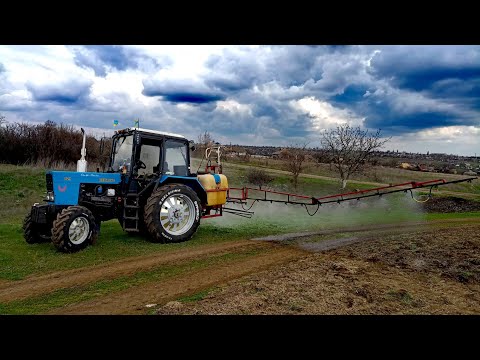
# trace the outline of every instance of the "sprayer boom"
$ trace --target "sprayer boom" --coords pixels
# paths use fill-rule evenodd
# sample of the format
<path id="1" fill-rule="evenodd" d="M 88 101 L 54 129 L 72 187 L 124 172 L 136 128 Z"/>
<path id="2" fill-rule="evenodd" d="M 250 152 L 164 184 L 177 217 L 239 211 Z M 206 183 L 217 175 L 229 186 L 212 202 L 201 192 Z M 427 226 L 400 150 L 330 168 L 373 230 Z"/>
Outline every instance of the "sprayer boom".
<path id="1" fill-rule="evenodd" d="M 238 188 L 230 188 L 227 193 L 227 202 L 246 204 L 246 200 L 274 202 L 289 204 L 304 205 L 317 205 L 317 209 L 321 204 L 336 203 L 340 203 L 345 201 L 358 200 L 369 197 L 380 196 L 400 192 L 409 192 L 414 200 L 420 202 L 428 201 L 432 196 L 432 189 L 442 185 L 466 182 L 471 182 L 478 177 L 470 177 L 468 178 L 450 181 L 443 179 L 432 180 L 421 182 L 415 182 L 415 181 L 362 190 L 320 197 L 314 197 L 303 195 L 294 194 L 269 190 L 262 190 L 248 187 Z M 421 201 L 416 199 L 413 194 L 412 189 L 430 188 L 426 200 Z M 237 192 L 237 196 L 233 196 L 233 192 Z"/>

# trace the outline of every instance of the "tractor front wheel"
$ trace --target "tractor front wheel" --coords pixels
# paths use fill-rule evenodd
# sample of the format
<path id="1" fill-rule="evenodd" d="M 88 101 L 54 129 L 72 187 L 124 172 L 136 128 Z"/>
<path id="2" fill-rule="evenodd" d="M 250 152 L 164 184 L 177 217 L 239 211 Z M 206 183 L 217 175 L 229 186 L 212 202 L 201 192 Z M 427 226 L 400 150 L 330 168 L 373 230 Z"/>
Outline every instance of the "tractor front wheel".
<path id="1" fill-rule="evenodd" d="M 37 224 L 34 223 L 32 219 L 32 214 L 30 211 L 23 221 L 23 236 L 28 244 L 34 244 L 38 243 L 43 242 L 42 238 L 40 236 L 37 228 Z"/>
<path id="2" fill-rule="evenodd" d="M 80 251 L 90 244 L 94 243 L 98 234 L 95 219 L 91 211 L 84 207 L 80 206 L 70 206 L 64 209 L 58 214 L 56 219 L 53 223 L 52 234 L 52 242 L 59 251 L 70 253 Z"/>
<path id="3" fill-rule="evenodd" d="M 200 223 L 201 213 L 201 204 L 197 195 L 190 187 L 180 184 L 171 184 L 163 187 L 154 192 L 149 198 L 146 204 L 144 214 L 144 219 L 152 242 L 169 243 L 187 241 L 194 235 Z"/>

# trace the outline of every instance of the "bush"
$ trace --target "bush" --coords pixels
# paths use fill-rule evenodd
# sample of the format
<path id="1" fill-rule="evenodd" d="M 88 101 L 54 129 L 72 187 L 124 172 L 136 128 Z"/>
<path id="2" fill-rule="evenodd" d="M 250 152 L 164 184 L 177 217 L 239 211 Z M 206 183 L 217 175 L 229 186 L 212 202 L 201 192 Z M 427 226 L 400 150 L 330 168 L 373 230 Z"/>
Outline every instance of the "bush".
<path id="1" fill-rule="evenodd" d="M 247 173 L 247 181 L 252 184 L 257 185 L 261 190 L 263 185 L 264 186 L 270 183 L 275 179 L 271 176 L 267 174 L 264 170 L 260 169 L 252 168 L 254 169 L 250 169 Z"/>

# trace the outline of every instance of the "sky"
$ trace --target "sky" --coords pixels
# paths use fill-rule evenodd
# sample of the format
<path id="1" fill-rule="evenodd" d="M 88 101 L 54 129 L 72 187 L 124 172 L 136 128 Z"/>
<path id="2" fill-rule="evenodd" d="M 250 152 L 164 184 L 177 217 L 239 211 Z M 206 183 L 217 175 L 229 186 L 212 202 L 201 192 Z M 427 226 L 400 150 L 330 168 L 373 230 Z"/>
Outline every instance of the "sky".
<path id="1" fill-rule="evenodd" d="M 447 153 L 471 156 L 480 152 L 480 46 L 415 45 L 321 46 L 288 45 L 254 46 L 187 45 L 147 46 L 68 45 L 23 46 L 0 46 L 0 113 L 10 122 L 44 122 L 48 120 L 85 127 L 89 133 L 112 135 L 114 129 L 134 126 L 134 119 L 140 118 L 140 127 L 181 134 L 196 141 L 201 132 L 207 131 L 221 144 L 265 145 L 284 146 L 307 143 L 312 147 L 320 146 L 321 133 L 340 124 L 348 124 L 372 131 L 379 129 L 384 137 L 392 137 L 382 149 L 414 152 Z M 118 128 L 113 128 L 113 120 L 119 120 Z"/>

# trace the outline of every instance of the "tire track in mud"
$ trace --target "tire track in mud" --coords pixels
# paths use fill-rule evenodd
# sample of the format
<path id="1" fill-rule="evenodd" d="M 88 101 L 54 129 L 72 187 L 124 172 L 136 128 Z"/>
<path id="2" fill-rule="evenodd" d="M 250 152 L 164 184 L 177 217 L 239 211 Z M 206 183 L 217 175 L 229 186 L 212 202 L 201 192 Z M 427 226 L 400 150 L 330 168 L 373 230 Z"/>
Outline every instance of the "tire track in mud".
<path id="1" fill-rule="evenodd" d="M 236 251 L 246 248 L 263 248 L 272 246 L 267 244 L 262 245 L 258 243 L 246 240 L 210 245 L 206 245 L 193 248 L 186 248 L 143 256 L 136 256 L 96 266 L 92 266 L 52 273 L 44 275 L 29 277 L 23 280 L 5 283 L 0 283 L 0 302 L 9 302 L 52 292 L 59 289 L 88 284 L 100 280 L 117 278 L 123 276 L 133 274 L 140 271 L 147 271 L 166 264 L 200 259 L 214 255 Z"/>
<path id="2" fill-rule="evenodd" d="M 238 278 L 305 256 L 307 252 L 293 248 L 276 245 L 266 252 L 249 258 L 231 261 L 222 264 L 210 266 L 204 269 L 191 272 L 169 279 L 160 283 L 150 283 L 95 299 L 69 305 L 49 311 L 47 314 L 122 314 L 144 314 L 148 311 L 147 304 L 154 304 L 161 305 L 180 296 L 187 296 L 216 285 L 225 283 Z"/>

